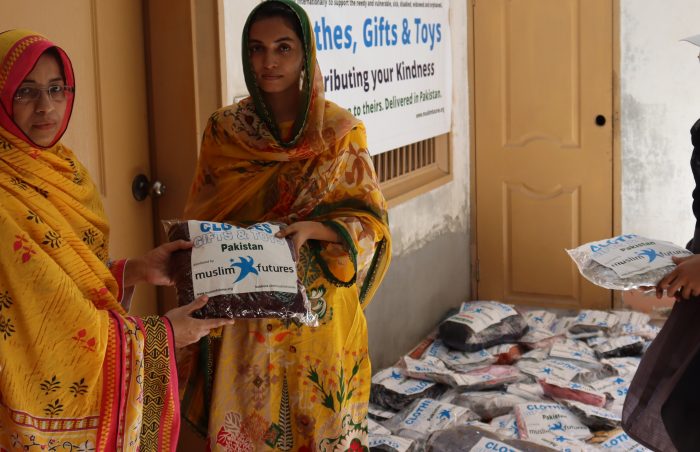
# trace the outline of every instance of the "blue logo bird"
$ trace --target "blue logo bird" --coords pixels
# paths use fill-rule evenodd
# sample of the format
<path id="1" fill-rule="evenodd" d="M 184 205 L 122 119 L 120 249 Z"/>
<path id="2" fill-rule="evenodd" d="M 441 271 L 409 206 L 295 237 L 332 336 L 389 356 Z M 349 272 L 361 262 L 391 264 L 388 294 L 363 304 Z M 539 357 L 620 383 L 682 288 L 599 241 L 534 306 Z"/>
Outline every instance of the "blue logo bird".
<path id="1" fill-rule="evenodd" d="M 651 249 L 645 249 L 640 251 L 636 254 L 645 256 L 649 259 L 649 263 L 653 262 L 654 261 L 656 257 L 660 256 L 655 250 Z"/>
<path id="2" fill-rule="evenodd" d="M 563 431 L 564 430 L 563 425 L 561 421 L 559 421 L 549 426 L 549 430 L 551 431 L 555 431 L 559 430 Z"/>
<path id="3" fill-rule="evenodd" d="M 258 270 L 254 267 L 255 263 L 254 260 L 250 255 L 247 259 L 243 257 L 239 257 L 240 262 L 235 262 L 235 259 L 230 259 L 231 267 L 235 267 L 239 268 L 240 272 L 238 278 L 233 282 L 236 283 L 243 279 L 249 274 L 253 274 L 258 275 Z"/>

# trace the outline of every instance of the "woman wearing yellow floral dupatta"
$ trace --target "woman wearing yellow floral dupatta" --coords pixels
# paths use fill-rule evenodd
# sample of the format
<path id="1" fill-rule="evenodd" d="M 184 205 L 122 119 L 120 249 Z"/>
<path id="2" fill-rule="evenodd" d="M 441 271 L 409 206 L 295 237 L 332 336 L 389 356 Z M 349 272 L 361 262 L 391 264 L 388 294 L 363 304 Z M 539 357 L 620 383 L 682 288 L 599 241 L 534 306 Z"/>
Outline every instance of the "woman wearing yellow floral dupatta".
<path id="1" fill-rule="evenodd" d="M 213 113 L 204 134 L 200 158 L 185 215 L 189 219 L 225 221 L 247 224 L 263 221 L 280 221 L 290 225 L 279 235 L 289 237 L 300 252 L 298 271 L 321 325 L 316 328 L 266 319 L 241 321 L 224 329 L 221 338 L 203 338 L 188 370 L 190 378 L 184 389 L 183 414 L 201 433 L 208 434 L 210 450 L 367 450 L 367 409 L 371 376 L 364 309 L 371 300 L 390 262 L 390 239 L 386 208 L 367 149 L 364 125 L 344 109 L 324 99 L 323 80 L 316 62 L 314 36 L 304 9 L 289 0 L 267 0 L 252 11 L 243 30 L 243 64 L 250 97 Z"/>
<path id="2" fill-rule="evenodd" d="M 68 124 L 73 105 L 74 77 L 70 61 L 64 52 L 42 36 L 26 30 L 12 30 L 0 34 L 0 247 L 0 450 L 107 451 L 123 450 L 159 451 L 176 449 L 180 417 L 173 349 L 197 340 L 222 321 L 194 320 L 187 314 L 207 302 L 203 299 L 167 314 L 169 319 L 157 317 L 136 318 L 127 316 L 126 311 L 134 283 L 172 284 L 166 269 L 171 252 L 192 246 L 184 240 L 163 245 L 137 259 L 108 262 L 108 226 L 96 186 L 71 150 L 59 142 Z"/>

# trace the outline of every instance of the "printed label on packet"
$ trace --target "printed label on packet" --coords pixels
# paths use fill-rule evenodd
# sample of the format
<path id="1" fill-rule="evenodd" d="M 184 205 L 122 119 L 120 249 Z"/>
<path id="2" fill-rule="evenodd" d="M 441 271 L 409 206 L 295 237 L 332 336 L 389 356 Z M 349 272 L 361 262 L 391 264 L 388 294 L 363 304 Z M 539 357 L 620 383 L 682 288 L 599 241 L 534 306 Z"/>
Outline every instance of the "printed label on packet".
<path id="1" fill-rule="evenodd" d="M 602 311 L 592 310 L 582 310 L 575 319 L 574 324 L 569 328 L 572 329 L 576 326 L 581 325 L 590 326 L 594 326 L 602 328 L 610 328 L 615 326 L 620 321 L 616 315 Z"/>
<path id="2" fill-rule="evenodd" d="M 585 384 L 579 383 L 569 382 L 559 379 L 555 377 L 548 377 L 541 380 L 544 383 L 562 388 L 571 389 L 571 390 L 581 392 L 605 401 L 606 397 L 604 393 L 596 391 L 593 387 Z"/>
<path id="3" fill-rule="evenodd" d="M 404 452 L 408 450 L 414 442 L 408 439 L 402 438 L 397 436 L 387 435 L 370 435 L 369 440 L 369 445 L 370 449 L 382 446 L 386 446 L 391 448 L 397 452 Z"/>
<path id="4" fill-rule="evenodd" d="M 549 403 L 529 403 L 516 405 L 515 412 L 518 424 L 521 439 L 536 438 L 553 434 L 559 434 L 564 435 L 578 439 L 587 439 L 592 437 L 590 430 L 572 413 L 564 405 Z"/>
<path id="5" fill-rule="evenodd" d="M 516 367 L 525 373 L 540 378 L 544 378 L 550 376 L 554 376 L 566 381 L 570 381 L 575 378 L 578 374 L 584 372 L 585 369 L 566 361 L 555 359 L 549 359 L 540 362 L 520 361 L 516 365 Z"/>
<path id="6" fill-rule="evenodd" d="M 438 339 L 433 342 L 428 348 L 422 357 L 433 357 L 441 360 L 450 367 L 459 366 L 464 366 L 472 364 L 476 364 L 486 362 L 495 361 L 495 357 L 487 350 L 482 349 L 482 350 L 475 352 L 464 352 L 448 348 L 442 341 Z"/>
<path id="7" fill-rule="evenodd" d="M 612 366 L 620 375 L 632 375 L 636 372 L 639 365 L 642 359 L 638 357 L 615 357 L 601 360 L 601 364 L 608 364 Z"/>
<path id="8" fill-rule="evenodd" d="M 190 238 L 194 243 L 191 256 L 193 289 L 196 297 L 205 294 L 210 296 L 273 291 L 293 294 L 297 292 L 297 273 L 291 250 L 285 240 L 273 236 L 279 229 L 279 225 L 268 223 L 261 223 L 248 228 L 240 228 L 226 223 L 203 222 L 190 220 L 188 224 Z"/>
<path id="9" fill-rule="evenodd" d="M 442 430 L 455 424 L 460 417 L 469 411 L 465 408 L 431 399 L 420 399 L 414 408 L 401 422 L 399 427 L 424 433 L 430 433 L 434 431 Z"/>
<path id="10" fill-rule="evenodd" d="M 587 416 L 592 416 L 604 419 L 607 419 L 618 422 L 621 421 L 620 416 L 610 411 L 603 408 L 592 406 L 581 402 L 575 401 L 570 400 L 565 402 L 569 405 L 575 407 L 582 411 Z"/>
<path id="11" fill-rule="evenodd" d="M 660 241 L 639 236 L 624 236 L 624 239 L 612 244 L 594 249 L 591 258 L 598 263 L 613 270 L 619 277 L 623 278 L 647 272 L 651 270 L 673 265 L 672 257 L 690 255 L 690 252 L 670 242 Z"/>
<path id="12" fill-rule="evenodd" d="M 521 450 L 507 444 L 488 438 L 482 437 L 468 452 L 522 452 Z"/>
<path id="13" fill-rule="evenodd" d="M 435 385 L 433 382 L 404 377 L 399 368 L 391 367 L 381 371 L 372 377 L 372 383 L 381 385 L 390 390 L 397 393 L 407 395 L 411 395 L 420 393 Z"/>
<path id="14" fill-rule="evenodd" d="M 449 320 L 467 325 L 473 332 L 478 333 L 510 316 L 519 314 L 515 309 L 502 303 L 487 301 L 463 302 L 462 304 L 459 313 L 449 318 Z"/>
<path id="15" fill-rule="evenodd" d="M 625 432 L 621 432 L 621 433 L 609 439 L 601 444 L 599 445 L 604 449 L 611 449 L 615 451 L 632 452 L 645 452 L 650 450 L 640 445 L 635 441 Z"/>
<path id="16" fill-rule="evenodd" d="M 567 359 L 585 362 L 593 364 L 598 364 L 598 360 L 595 355 L 592 349 L 580 341 L 568 340 L 553 345 L 550 351 L 550 357 L 557 358 Z"/>
<path id="17" fill-rule="evenodd" d="M 526 321 L 531 328 L 549 329 L 556 320 L 557 318 L 555 314 L 551 312 L 542 310 L 536 310 L 534 311 L 530 311 L 525 314 Z"/>
<path id="18" fill-rule="evenodd" d="M 595 346 L 595 350 L 601 354 L 605 353 L 628 346 L 636 344 L 643 344 L 644 340 L 638 336 L 621 336 L 619 337 L 611 338 L 606 341 L 605 342 Z"/>
<path id="19" fill-rule="evenodd" d="M 648 324 L 650 320 L 650 316 L 647 314 L 635 311 L 613 311 L 613 314 L 617 316 L 621 325 L 629 324 L 639 326 Z"/>
<path id="20" fill-rule="evenodd" d="M 514 414 L 507 414 L 495 418 L 491 420 L 490 426 L 500 435 L 507 438 L 519 438 L 519 433 L 518 429 L 517 420 Z"/>
<path id="21" fill-rule="evenodd" d="M 598 392 L 608 394 L 615 399 L 619 399 L 623 401 L 627 394 L 631 381 L 631 377 L 627 378 L 624 376 L 608 377 L 591 383 L 588 385 Z"/>

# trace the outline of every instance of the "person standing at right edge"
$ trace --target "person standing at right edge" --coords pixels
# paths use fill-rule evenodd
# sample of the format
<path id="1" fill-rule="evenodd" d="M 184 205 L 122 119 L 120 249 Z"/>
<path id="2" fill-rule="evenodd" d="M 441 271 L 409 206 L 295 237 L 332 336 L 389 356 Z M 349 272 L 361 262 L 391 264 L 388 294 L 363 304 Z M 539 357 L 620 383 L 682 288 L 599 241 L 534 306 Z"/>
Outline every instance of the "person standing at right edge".
<path id="1" fill-rule="evenodd" d="M 368 450 L 367 412 L 371 378 L 365 310 L 388 268 L 392 248 L 385 203 L 367 148 L 364 125 L 344 108 L 324 99 L 323 78 L 317 64 L 313 28 L 305 11 L 291 0 L 270 0 L 260 3 L 250 15 L 243 30 L 243 66 L 250 97 L 214 112 L 204 133 L 198 165 L 184 217 L 204 221 L 229 221 L 242 226 L 271 220 L 288 224 L 277 237 L 288 237 L 298 252 L 297 271 L 321 325 L 313 327 L 271 319 L 238 320 L 234 328 L 224 327 L 221 338 L 207 337 L 200 345 L 198 359 L 179 363 L 181 374 L 187 379 L 182 400 L 182 415 L 209 440 L 207 451 L 241 450 L 328 451 Z"/>
<path id="2" fill-rule="evenodd" d="M 694 215 L 696 219 L 696 223 L 693 238 L 688 246 L 689 250 L 695 254 L 700 254 L 700 119 L 698 119 L 692 127 L 690 131 L 693 148 L 690 164 L 694 179 L 696 184 L 692 194 L 693 198 L 693 202 L 692 206 Z M 695 37 L 700 47 L 700 35 Z"/>
<path id="3" fill-rule="evenodd" d="M 676 298 L 672 311 L 661 330 L 644 355 L 628 391 L 623 411 L 622 424 L 625 431 L 639 443 L 655 451 L 672 452 L 700 451 L 700 391 L 697 386 L 700 380 L 700 300 L 700 230 L 700 119 L 691 127 L 691 137 L 694 148 L 690 162 L 696 186 L 693 192 L 693 211 L 696 218 L 696 224 L 693 238 L 686 247 L 695 254 L 680 258 L 673 257 L 676 267 L 656 284 L 656 296 L 661 298 L 665 293 Z M 682 40 L 700 47 L 700 34 Z"/>

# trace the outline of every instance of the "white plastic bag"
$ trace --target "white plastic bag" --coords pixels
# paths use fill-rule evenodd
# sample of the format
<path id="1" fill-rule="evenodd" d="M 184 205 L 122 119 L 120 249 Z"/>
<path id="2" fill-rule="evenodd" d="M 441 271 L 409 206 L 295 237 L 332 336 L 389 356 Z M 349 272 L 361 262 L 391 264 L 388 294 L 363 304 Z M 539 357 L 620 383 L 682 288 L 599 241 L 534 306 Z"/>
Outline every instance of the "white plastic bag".
<path id="1" fill-rule="evenodd" d="M 635 234 L 625 234 L 605 240 L 587 243 L 567 252 L 576 263 L 581 274 L 590 281 L 599 286 L 610 289 L 623 290 L 628 290 L 646 286 L 654 286 L 676 266 L 671 259 L 674 255 L 679 257 L 691 255 L 689 251 L 679 246 L 669 242 L 646 238 Z"/>

